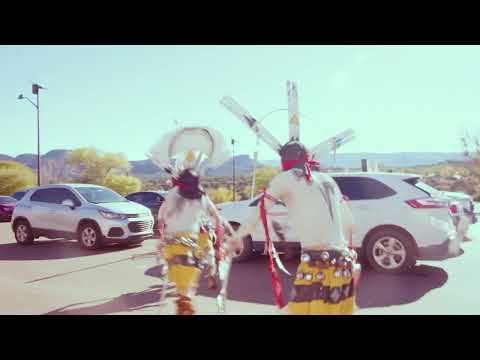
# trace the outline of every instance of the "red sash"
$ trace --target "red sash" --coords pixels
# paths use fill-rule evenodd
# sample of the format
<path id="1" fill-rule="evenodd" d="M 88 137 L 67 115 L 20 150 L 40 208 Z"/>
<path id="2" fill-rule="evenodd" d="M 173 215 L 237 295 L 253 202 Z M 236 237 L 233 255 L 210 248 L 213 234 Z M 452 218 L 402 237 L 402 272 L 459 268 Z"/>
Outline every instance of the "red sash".
<path id="1" fill-rule="evenodd" d="M 269 234 L 267 219 L 267 213 L 265 207 L 265 198 L 276 202 L 278 200 L 266 193 L 265 189 L 260 201 L 260 212 L 262 221 L 264 228 L 266 238 L 267 246 L 267 250 L 269 257 L 269 272 L 271 273 L 273 294 L 274 294 L 274 299 L 276 304 L 279 309 L 282 309 L 284 306 L 282 294 L 282 289 L 278 274 L 274 264 L 273 255 L 273 244 Z"/>

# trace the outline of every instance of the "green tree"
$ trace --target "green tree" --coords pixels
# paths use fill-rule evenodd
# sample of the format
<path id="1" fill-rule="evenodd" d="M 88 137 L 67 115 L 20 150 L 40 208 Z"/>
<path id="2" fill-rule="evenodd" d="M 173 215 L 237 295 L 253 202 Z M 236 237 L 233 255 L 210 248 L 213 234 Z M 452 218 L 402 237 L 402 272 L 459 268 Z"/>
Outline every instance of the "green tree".
<path id="1" fill-rule="evenodd" d="M 32 170 L 28 167 L 24 165 L 14 161 L 0 161 L 0 195 L 10 195 L 16 192 L 35 185 L 36 183 L 36 176 Z"/>
<path id="2" fill-rule="evenodd" d="M 103 185 L 105 182 L 108 176 L 127 172 L 129 169 L 129 163 L 125 155 L 118 153 L 100 153 L 97 149 L 90 147 L 74 149 L 68 156 L 68 163 L 78 171 L 79 175 L 77 181 L 84 183 L 89 183 Z"/>
<path id="3" fill-rule="evenodd" d="M 220 187 L 216 189 L 211 189 L 207 190 L 207 193 L 212 202 L 216 204 L 226 202 L 232 201 L 233 199 L 233 194 L 232 189 L 229 189 L 224 187 Z M 238 200 L 241 198 L 240 194 L 236 193 L 235 196 L 236 200 Z"/>
<path id="4" fill-rule="evenodd" d="M 264 167 L 257 169 L 256 173 L 255 184 L 255 192 L 254 196 L 260 194 L 263 190 L 267 188 L 272 179 L 280 172 L 280 170 L 272 167 Z M 243 198 L 249 199 L 251 195 L 251 185 L 246 185 L 242 193 Z"/>
<path id="5" fill-rule="evenodd" d="M 106 179 L 103 185 L 122 195 L 127 195 L 127 194 L 140 191 L 142 187 L 141 181 L 137 178 L 132 176 L 116 175 L 109 175 Z"/>

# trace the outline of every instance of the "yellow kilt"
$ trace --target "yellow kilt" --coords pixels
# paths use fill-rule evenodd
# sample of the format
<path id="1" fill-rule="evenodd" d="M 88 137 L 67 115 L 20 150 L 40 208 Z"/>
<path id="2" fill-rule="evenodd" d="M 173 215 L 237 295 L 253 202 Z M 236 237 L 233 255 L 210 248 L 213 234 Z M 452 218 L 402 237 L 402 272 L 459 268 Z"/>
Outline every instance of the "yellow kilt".
<path id="1" fill-rule="evenodd" d="M 175 233 L 174 239 L 187 238 L 199 247 L 192 247 L 178 241 L 171 241 L 166 244 L 163 250 L 163 255 L 168 263 L 168 272 L 169 280 L 175 283 L 178 293 L 183 296 L 192 297 L 198 287 L 198 280 L 201 273 L 202 263 L 205 256 L 211 249 L 211 242 L 207 233 L 180 233 Z"/>
<path id="2" fill-rule="evenodd" d="M 349 315 L 353 314 L 355 300 L 352 270 L 342 269 L 334 265 L 325 265 L 318 262 L 301 262 L 297 269 L 296 278 L 292 292 L 291 300 L 288 305 L 289 314 L 294 315 Z"/>

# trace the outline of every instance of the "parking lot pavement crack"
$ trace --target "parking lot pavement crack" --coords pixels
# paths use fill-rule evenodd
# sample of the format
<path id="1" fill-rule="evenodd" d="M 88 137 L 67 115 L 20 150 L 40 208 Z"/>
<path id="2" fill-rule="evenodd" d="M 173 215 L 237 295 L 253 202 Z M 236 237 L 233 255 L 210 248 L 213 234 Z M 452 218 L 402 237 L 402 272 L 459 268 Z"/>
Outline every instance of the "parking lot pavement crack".
<path id="1" fill-rule="evenodd" d="M 71 274 L 89 270 L 104 266 L 106 266 L 129 260 L 131 260 L 134 255 L 127 258 L 125 258 L 118 260 L 105 263 L 91 266 L 80 269 L 70 271 L 52 275 L 32 280 L 31 280 L 25 283 L 29 284 L 37 282 L 54 278 L 69 275 Z"/>

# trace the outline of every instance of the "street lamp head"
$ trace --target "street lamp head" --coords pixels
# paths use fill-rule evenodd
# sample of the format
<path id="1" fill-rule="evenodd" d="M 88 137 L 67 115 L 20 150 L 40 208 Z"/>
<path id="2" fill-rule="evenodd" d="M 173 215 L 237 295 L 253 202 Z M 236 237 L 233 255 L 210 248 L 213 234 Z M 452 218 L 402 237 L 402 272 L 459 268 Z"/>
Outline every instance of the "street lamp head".
<path id="1" fill-rule="evenodd" d="M 18 100 L 24 99 L 24 98 L 23 94 L 18 95 L 18 99 L 17 97 Z"/>

